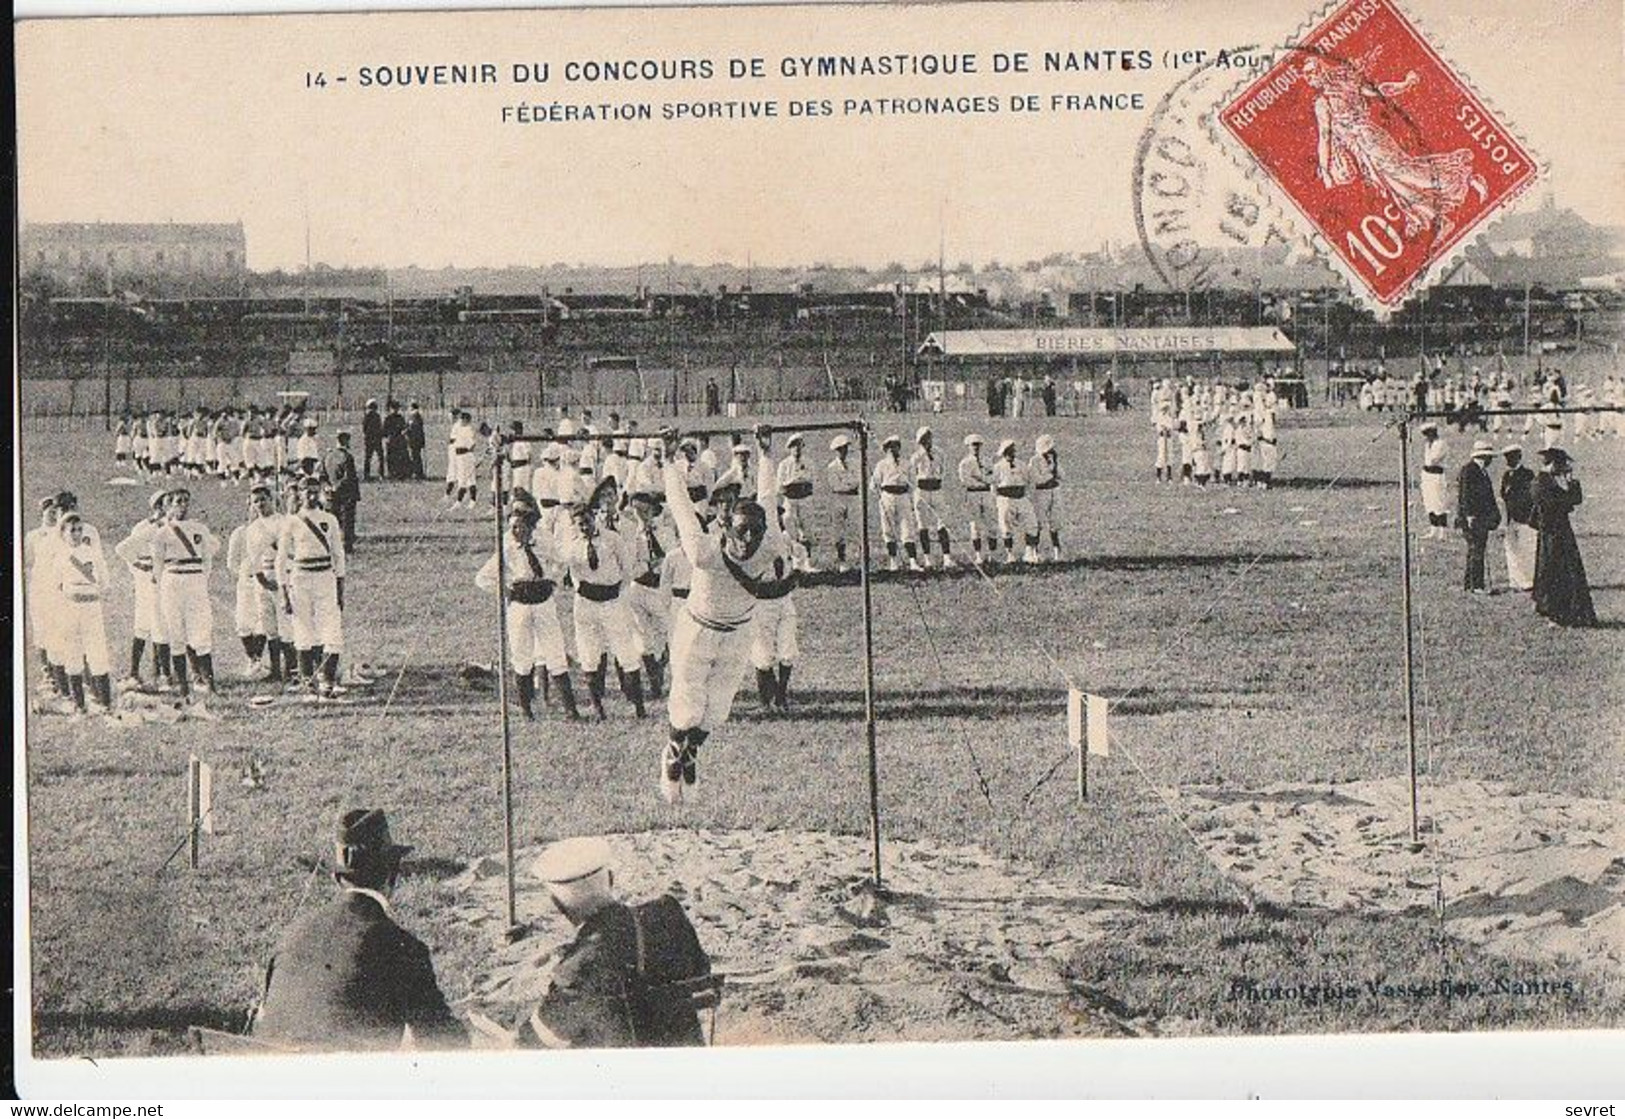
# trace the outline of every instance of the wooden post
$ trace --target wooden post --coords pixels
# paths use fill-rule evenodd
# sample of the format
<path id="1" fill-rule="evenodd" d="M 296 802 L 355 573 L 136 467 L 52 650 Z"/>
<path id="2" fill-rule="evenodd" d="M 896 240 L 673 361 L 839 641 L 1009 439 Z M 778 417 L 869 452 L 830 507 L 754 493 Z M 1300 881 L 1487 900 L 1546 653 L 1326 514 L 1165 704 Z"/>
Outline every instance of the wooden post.
<path id="1" fill-rule="evenodd" d="M 497 602 L 499 654 L 497 660 L 497 693 L 499 702 L 502 745 L 502 777 L 507 935 L 509 940 L 517 939 L 519 928 L 516 909 L 516 875 L 514 861 L 513 772 L 508 684 L 508 630 L 506 616 L 508 580 L 507 576 L 502 465 L 507 445 L 505 440 L 499 442 L 492 469 L 498 576 Z"/>
<path id="2" fill-rule="evenodd" d="M 1399 420 L 1401 459 L 1400 521 L 1402 540 L 1402 597 L 1404 628 L 1404 686 L 1410 798 L 1411 838 L 1413 845 L 1420 842 L 1419 817 L 1417 743 L 1414 681 L 1412 565 L 1409 501 L 1409 418 Z"/>
<path id="3" fill-rule="evenodd" d="M 187 775 L 187 803 L 188 855 L 189 866 L 194 870 L 198 869 L 200 864 L 201 816 L 201 763 L 196 755 L 189 756 Z"/>
<path id="4" fill-rule="evenodd" d="M 882 887 L 881 830 L 878 790 L 878 773 L 875 676 L 874 671 L 874 621 L 871 585 L 871 550 L 869 468 L 869 436 L 867 424 L 860 423 L 857 427 L 860 449 L 861 555 L 860 570 L 864 632 L 865 672 L 864 687 L 865 731 L 867 750 L 869 807 L 873 885 L 878 890 Z"/>

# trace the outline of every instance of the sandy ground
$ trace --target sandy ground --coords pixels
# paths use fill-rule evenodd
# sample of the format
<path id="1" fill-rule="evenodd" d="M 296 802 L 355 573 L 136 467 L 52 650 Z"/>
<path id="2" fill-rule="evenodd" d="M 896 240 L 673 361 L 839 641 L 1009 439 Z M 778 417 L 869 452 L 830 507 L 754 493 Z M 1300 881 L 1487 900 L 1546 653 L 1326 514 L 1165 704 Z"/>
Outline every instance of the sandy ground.
<path id="1" fill-rule="evenodd" d="M 1132 922 L 1137 904 L 1130 890 L 1028 875 L 974 848 L 891 841 L 885 848 L 885 896 L 866 890 L 867 839 L 808 832 L 701 830 L 608 836 L 617 856 L 617 886 L 624 897 L 643 898 L 669 890 L 682 899 L 728 986 L 716 1024 L 716 1045 L 816 1042 L 971 1040 L 1138 1035 L 1148 1031 L 1149 1023 L 1121 1020 L 1097 1005 L 1065 975 L 1071 953 Z M 530 933 L 514 945 L 501 944 L 504 877 L 502 859 L 489 856 L 449 884 L 464 901 L 450 914 L 476 936 L 498 945 L 493 968 L 477 978 L 462 1008 L 507 1028 L 518 1024 L 546 989 L 548 953 L 571 934 L 527 869 L 537 850 L 525 850 L 518 857 L 518 914 Z"/>
<path id="2" fill-rule="evenodd" d="M 1422 849 L 1411 846 L 1408 784 L 1400 779 L 1328 785 L 1277 785 L 1250 792 L 1191 787 L 1178 791 L 1181 807 L 1215 862 L 1259 899 L 1287 906 L 1398 912 L 1441 911 L 1447 933 L 1493 953 L 1518 960 L 1566 960 L 1617 971 L 1625 954 L 1625 805 L 1611 801 L 1514 792 L 1502 786 L 1466 781 L 1421 786 Z"/>

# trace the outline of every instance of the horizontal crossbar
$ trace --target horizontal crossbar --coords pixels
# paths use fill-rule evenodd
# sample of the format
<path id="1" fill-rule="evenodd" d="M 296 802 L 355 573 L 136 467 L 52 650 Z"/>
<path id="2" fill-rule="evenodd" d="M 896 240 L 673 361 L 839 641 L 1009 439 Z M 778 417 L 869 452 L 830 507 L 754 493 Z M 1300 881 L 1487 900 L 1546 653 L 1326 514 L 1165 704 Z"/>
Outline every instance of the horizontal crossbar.
<path id="1" fill-rule="evenodd" d="M 766 424 L 725 428 L 677 429 L 678 437 L 711 437 L 739 435 L 754 436 L 758 430 L 765 430 L 773 434 L 841 430 L 857 433 L 865 429 L 866 425 L 862 420 L 825 421 L 796 424 L 772 425 Z M 623 432 L 611 433 L 559 435 L 535 434 L 502 434 L 501 443 L 557 443 L 566 444 L 590 442 L 607 443 L 635 438 L 658 439 L 665 427 L 632 434 Z"/>

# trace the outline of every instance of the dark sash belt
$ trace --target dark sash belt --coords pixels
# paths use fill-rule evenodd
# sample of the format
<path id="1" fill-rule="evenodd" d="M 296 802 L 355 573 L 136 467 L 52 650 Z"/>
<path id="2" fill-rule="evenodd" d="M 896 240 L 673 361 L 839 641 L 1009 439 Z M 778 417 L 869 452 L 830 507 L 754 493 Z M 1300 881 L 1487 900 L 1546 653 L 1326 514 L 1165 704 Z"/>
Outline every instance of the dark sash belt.
<path id="1" fill-rule="evenodd" d="M 577 591 L 581 598 L 596 602 L 607 602 L 615 600 L 621 595 L 621 584 L 599 584 L 582 582 L 578 584 Z"/>
<path id="2" fill-rule="evenodd" d="M 523 579 L 512 582 L 509 596 L 511 601 L 519 604 L 536 605 L 546 603 L 551 597 L 555 588 L 554 582 L 548 580 Z"/>
<path id="3" fill-rule="evenodd" d="M 995 488 L 998 496 L 1009 498 L 1020 498 L 1025 496 L 1027 490 L 1022 486 L 1003 486 Z"/>
<path id="4" fill-rule="evenodd" d="M 916 484 L 919 490 L 928 492 L 942 489 L 942 479 L 928 477 L 918 479 Z"/>

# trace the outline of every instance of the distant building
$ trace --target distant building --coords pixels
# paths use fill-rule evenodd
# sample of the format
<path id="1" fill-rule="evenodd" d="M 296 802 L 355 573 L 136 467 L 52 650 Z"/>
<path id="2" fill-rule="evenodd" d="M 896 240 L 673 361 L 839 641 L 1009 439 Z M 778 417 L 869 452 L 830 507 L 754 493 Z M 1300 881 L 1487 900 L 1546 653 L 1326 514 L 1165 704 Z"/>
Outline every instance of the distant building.
<path id="1" fill-rule="evenodd" d="M 114 290 L 125 286 L 203 288 L 236 285 L 247 278 L 246 237 L 242 223 L 31 223 L 22 228 L 20 273 L 44 278 L 61 287 L 85 292 Z"/>

